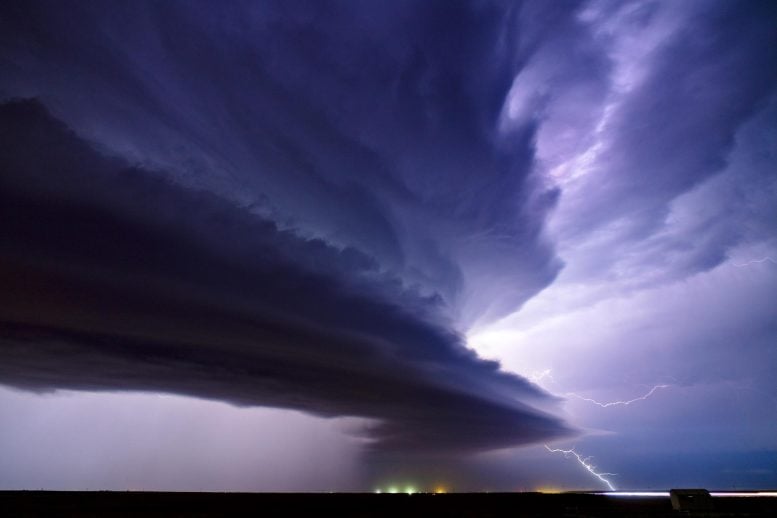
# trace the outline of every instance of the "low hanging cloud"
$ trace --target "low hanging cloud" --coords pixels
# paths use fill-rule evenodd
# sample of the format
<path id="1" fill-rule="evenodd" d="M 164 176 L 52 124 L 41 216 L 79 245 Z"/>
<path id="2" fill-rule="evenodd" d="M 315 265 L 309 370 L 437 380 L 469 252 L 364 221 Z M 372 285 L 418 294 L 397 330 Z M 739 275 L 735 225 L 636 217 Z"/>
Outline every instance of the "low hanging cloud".
<path id="1" fill-rule="evenodd" d="M 554 399 L 519 377 L 500 371 L 497 363 L 478 359 L 449 327 L 439 297 L 423 296 L 382 272 L 373 258 L 353 248 L 336 248 L 316 239 L 304 239 L 207 192 L 174 185 L 158 174 L 97 153 L 36 101 L 16 101 L 0 106 L 0 160 L 5 171 L 0 182 L 2 293 L 0 297 L 0 382 L 33 390 L 59 389 L 168 391 L 243 404 L 291 408 L 325 416 L 360 416 L 376 420 L 363 436 L 380 449 L 466 451 L 507 447 L 569 434 L 570 428 L 538 407 L 551 407 Z"/>
<path id="2" fill-rule="evenodd" d="M 364 433 L 380 448 L 478 450 L 522 444 L 570 433 L 569 427 L 548 413 L 556 399 L 468 350 L 461 335 L 474 326 L 510 313 L 549 284 L 562 268 L 542 228 L 558 194 L 533 173 L 535 120 L 502 128 L 503 106 L 514 77 L 543 35 L 520 31 L 538 16 L 566 27 L 575 14 L 567 9 L 482 2 L 435 3 L 235 2 L 219 7 L 210 2 L 59 3 L 30 1 L 0 10 L 0 94 L 7 102 L 2 109 L 2 256 L 2 361 L 0 382 L 38 390 L 66 388 L 170 391 L 247 404 L 293 408 L 320 415 L 373 417 L 376 424 Z"/>

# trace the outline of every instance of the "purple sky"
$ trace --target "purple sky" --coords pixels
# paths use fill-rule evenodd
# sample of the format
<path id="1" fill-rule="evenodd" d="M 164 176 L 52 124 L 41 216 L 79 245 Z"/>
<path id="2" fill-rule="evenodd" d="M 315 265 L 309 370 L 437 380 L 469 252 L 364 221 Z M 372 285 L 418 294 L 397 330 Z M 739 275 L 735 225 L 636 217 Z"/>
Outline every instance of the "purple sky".
<path id="1" fill-rule="evenodd" d="M 774 2 L 416 2 L 88 2 L 5 2 L 0 9 L 0 454 L 0 488 L 236 490 L 365 490 L 397 488 L 479 490 L 707 487 L 770 488 L 777 486 L 777 181 L 777 13 Z"/>

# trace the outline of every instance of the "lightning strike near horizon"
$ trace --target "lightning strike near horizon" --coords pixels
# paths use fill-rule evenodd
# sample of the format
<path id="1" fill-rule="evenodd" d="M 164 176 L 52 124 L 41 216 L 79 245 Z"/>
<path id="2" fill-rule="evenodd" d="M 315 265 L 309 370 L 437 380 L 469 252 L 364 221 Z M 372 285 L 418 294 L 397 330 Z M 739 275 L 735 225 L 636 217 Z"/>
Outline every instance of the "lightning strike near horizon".
<path id="1" fill-rule="evenodd" d="M 549 452 L 556 453 L 563 453 L 566 459 L 570 455 L 574 456 L 577 461 L 590 473 L 606 485 L 612 491 L 616 491 L 616 489 L 612 483 L 604 476 L 616 476 L 616 473 L 598 472 L 596 471 L 596 467 L 589 462 L 592 457 L 582 457 L 573 449 L 568 450 L 551 448 L 545 444 L 544 446 Z"/>
<path id="2" fill-rule="evenodd" d="M 652 396 L 657 390 L 667 388 L 671 386 L 666 384 L 653 386 L 646 394 L 630 400 L 620 400 L 611 402 L 603 403 L 591 398 L 585 397 L 573 392 L 569 392 L 564 394 L 567 397 L 573 397 L 599 406 L 603 408 L 608 408 L 608 407 L 621 405 L 626 406 L 639 401 L 645 400 Z"/>

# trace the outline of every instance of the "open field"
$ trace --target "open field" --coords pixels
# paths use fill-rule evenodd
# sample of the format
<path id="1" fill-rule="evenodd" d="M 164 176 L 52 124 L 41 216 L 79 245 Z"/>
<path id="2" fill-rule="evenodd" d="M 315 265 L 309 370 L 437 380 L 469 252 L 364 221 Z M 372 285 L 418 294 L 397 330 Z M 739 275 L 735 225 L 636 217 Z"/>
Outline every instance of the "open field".
<path id="1" fill-rule="evenodd" d="M 777 498 L 732 496 L 713 498 L 714 510 L 707 512 L 681 513 L 673 510 L 668 496 L 612 496 L 589 493 L 565 493 L 557 494 L 523 493 L 395 494 L 344 493 L 184 493 L 162 492 L 110 492 L 0 491 L 0 515 L 14 517 L 60 516 L 68 517 L 141 516 L 316 516 L 321 515 L 344 516 L 445 516 L 459 517 L 524 516 L 530 517 L 599 516 L 669 517 L 674 516 L 777 516 Z"/>

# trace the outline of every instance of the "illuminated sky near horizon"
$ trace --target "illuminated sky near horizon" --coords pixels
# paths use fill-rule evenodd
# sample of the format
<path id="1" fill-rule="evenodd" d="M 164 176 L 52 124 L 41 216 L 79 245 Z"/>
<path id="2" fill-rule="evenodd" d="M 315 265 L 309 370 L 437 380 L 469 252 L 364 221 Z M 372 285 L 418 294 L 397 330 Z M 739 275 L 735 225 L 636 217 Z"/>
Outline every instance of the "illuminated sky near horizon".
<path id="1" fill-rule="evenodd" d="M 774 2 L 689 1 L 457 2 L 184 1 L 142 2 L 6 2 L 0 8 L 0 434 L 0 488 L 252 490 L 488 489 L 607 488 L 596 472 L 619 489 L 777 487 L 777 70 L 777 9 Z"/>

